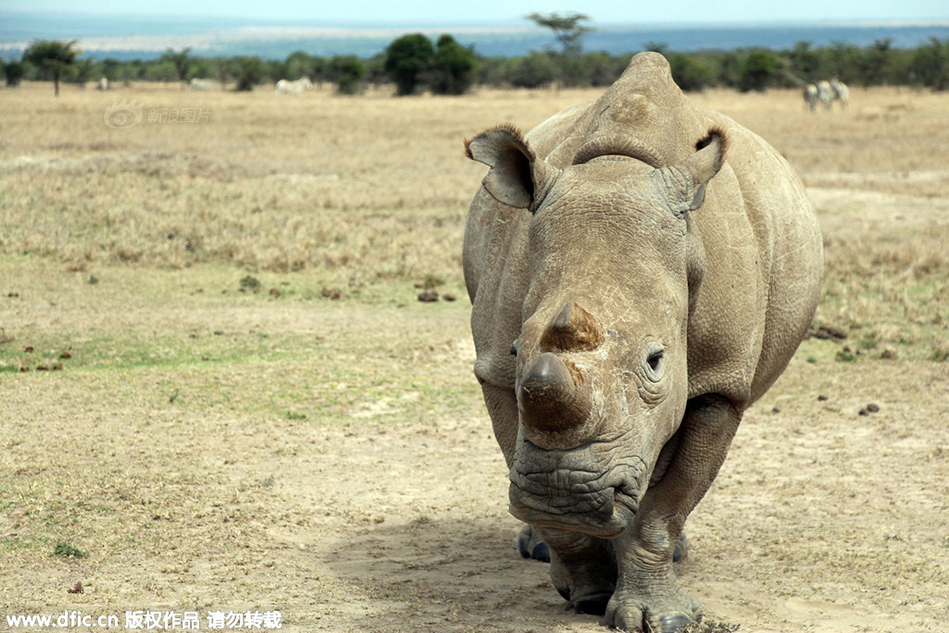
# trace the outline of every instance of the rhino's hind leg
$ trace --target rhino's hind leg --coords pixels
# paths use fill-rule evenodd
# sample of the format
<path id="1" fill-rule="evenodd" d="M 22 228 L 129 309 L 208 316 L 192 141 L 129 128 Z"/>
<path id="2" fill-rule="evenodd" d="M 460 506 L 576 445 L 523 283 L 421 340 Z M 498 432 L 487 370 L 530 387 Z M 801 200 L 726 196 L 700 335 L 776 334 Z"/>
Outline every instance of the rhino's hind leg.
<path id="1" fill-rule="evenodd" d="M 523 558 L 528 558 L 542 562 L 550 562 L 550 554 L 548 546 L 544 542 L 538 532 L 529 525 L 525 525 L 520 532 L 518 539 L 518 550 Z"/>
<path id="2" fill-rule="evenodd" d="M 686 518 L 708 489 L 722 464 L 741 417 L 739 410 L 727 399 L 714 395 L 696 399 L 690 402 L 678 434 L 679 442 L 675 456 L 662 478 L 649 489 L 631 526 L 614 541 L 619 568 L 618 583 L 606 613 L 606 624 L 622 631 L 651 631 L 657 633 L 675 633 L 702 619 L 701 604 L 680 588 L 673 569 L 673 558 Z"/>

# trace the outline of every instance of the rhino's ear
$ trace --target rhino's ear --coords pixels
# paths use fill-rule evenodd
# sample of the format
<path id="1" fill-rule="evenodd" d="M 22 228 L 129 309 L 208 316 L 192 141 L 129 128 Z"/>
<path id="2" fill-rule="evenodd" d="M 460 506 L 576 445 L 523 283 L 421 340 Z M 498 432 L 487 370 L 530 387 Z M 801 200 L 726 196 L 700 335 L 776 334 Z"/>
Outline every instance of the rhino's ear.
<path id="1" fill-rule="evenodd" d="M 689 211 L 698 209 L 704 201 L 706 185 L 718 172 L 724 163 L 728 140 L 723 130 L 713 127 L 705 137 L 696 144 L 697 151 L 685 160 L 675 165 L 656 170 L 655 177 L 660 188 L 668 198 L 673 209 L 679 215 L 683 215 Z"/>
<path id="2" fill-rule="evenodd" d="M 483 181 L 484 188 L 499 202 L 517 208 L 530 209 L 533 213 L 539 205 L 541 197 L 540 193 L 546 189 L 545 182 L 558 171 L 551 167 L 544 161 L 538 158 L 517 129 L 512 126 L 499 126 L 485 131 L 465 142 L 467 157 L 492 167 Z"/>

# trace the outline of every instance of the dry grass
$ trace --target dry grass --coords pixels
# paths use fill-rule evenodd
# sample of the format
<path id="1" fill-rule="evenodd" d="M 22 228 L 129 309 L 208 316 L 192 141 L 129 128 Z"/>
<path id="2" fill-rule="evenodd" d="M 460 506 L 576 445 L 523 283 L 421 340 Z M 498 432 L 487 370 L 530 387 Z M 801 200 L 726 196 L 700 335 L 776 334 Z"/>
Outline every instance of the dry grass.
<path id="1" fill-rule="evenodd" d="M 460 233 L 466 206 L 479 179 L 479 167 L 463 158 L 462 139 L 502 116 L 529 128 L 558 106 L 537 98 L 535 112 L 521 112 L 519 95 L 490 94 L 478 99 L 392 99 L 385 95 L 349 99 L 314 90 L 301 99 L 281 98 L 263 88 L 251 94 L 186 92 L 157 88 L 109 92 L 67 92 L 62 100 L 51 99 L 46 85 L 26 85 L 21 90 L 0 92 L 3 144 L 0 153 L 0 186 L 6 200 L 0 212 L 0 245 L 5 253 L 30 253 L 59 260 L 79 271 L 101 261 L 178 268 L 199 262 L 223 261 L 276 271 L 322 268 L 349 274 L 389 277 L 415 276 L 459 269 Z M 144 104 L 144 121 L 129 130 L 108 129 L 104 123 L 105 108 L 121 97 Z M 148 111 L 161 108 L 192 108 L 210 110 L 207 123 L 148 123 Z M 576 96 L 564 93 L 558 102 L 569 104 Z"/>
<path id="2" fill-rule="evenodd" d="M 28 84 L 19 90 L 0 91 L 0 196 L 0 253 L 37 255 L 61 263 L 67 270 L 90 271 L 102 263 L 181 269 L 198 263 L 221 262 L 272 272 L 310 270 L 332 286 L 371 286 L 379 281 L 412 282 L 438 277 L 459 293 L 461 237 L 466 206 L 484 168 L 462 157 L 462 138 L 501 120 L 528 129 L 565 105 L 596 96 L 597 91 L 564 91 L 560 94 L 485 90 L 471 97 L 394 99 L 384 90 L 359 98 L 338 97 L 327 90 L 309 92 L 302 99 L 280 98 L 264 87 L 250 94 L 190 92 L 156 84 L 104 93 L 67 88 L 62 99 L 52 99 L 46 84 Z M 848 113 L 807 113 L 795 91 L 745 95 L 716 90 L 693 98 L 726 113 L 766 137 L 789 159 L 812 190 L 826 228 L 826 286 L 819 321 L 860 330 L 875 348 L 895 350 L 901 342 L 925 340 L 923 356 L 944 354 L 930 331 L 949 320 L 946 307 L 949 228 L 949 120 L 946 96 L 898 89 L 856 90 Z M 143 104 L 143 122 L 129 129 L 107 129 L 103 119 L 107 108 L 121 98 Z M 149 123 L 149 112 L 162 108 L 192 108 L 209 112 L 206 123 Z"/>

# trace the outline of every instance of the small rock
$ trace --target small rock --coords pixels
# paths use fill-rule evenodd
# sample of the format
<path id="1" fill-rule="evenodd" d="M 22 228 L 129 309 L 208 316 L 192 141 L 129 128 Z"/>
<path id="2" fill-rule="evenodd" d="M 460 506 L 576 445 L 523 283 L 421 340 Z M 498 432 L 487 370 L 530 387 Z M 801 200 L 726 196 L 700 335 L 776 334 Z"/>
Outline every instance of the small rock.
<path id="1" fill-rule="evenodd" d="M 858 412 L 858 415 L 862 416 L 866 416 L 870 414 L 869 413 L 867 409 L 865 407 Z"/>
<path id="2" fill-rule="evenodd" d="M 814 336 L 820 339 L 825 339 L 842 340 L 847 338 L 846 332 L 839 328 L 829 325 L 821 325 L 818 329 Z"/>
<path id="3" fill-rule="evenodd" d="M 455 295 L 451 294 L 446 294 L 442 297 L 444 301 L 452 302 L 456 301 L 456 299 Z"/>
<path id="4" fill-rule="evenodd" d="M 880 409 L 878 405 L 874 403 L 871 403 L 866 406 L 866 410 L 869 412 L 874 413 L 878 412 Z"/>
<path id="5" fill-rule="evenodd" d="M 30 353 L 34 352 L 34 347 L 32 346 L 27 346 L 24 348 L 24 352 L 26 353 Z"/>
<path id="6" fill-rule="evenodd" d="M 826 401 L 830 398 L 828 396 L 821 394 L 819 395 L 818 396 L 818 401 Z"/>
<path id="7" fill-rule="evenodd" d="M 434 291 L 426 291 L 418 294 L 418 300 L 421 302 L 437 302 L 439 298 L 439 294 Z"/>
<path id="8" fill-rule="evenodd" d="M 70 359 L 71 357 L 71 353 L 67 351 L 66 352 L 62 352 L 59 356 L 60 359 Z"/>
<path id="9" fill-rule="evenodd" d="M 342 293 L 340 289 L 324 287 L 321 292 L 321 296 L 324 298 L 328 298 L 332 300 L 338 300 L 342 297 Z"/>

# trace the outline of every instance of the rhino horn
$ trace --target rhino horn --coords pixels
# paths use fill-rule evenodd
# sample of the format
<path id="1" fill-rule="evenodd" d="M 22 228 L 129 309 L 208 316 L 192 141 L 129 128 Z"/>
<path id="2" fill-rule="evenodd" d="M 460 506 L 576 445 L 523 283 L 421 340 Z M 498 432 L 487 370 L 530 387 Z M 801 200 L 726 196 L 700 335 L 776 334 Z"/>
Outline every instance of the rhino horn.
<path id="1" fill-rule="evenodd" d="M 603 339 L 602 330 L 594 317 L 586 310 L 576 303 L 571 301 L 565 304 L 543 334 L 541 341 L 542 348 L 550 350 L 569 351 L 590 351 L 599 347 Z"/>
<path id="2" fill-rule="evenodd" d="M 579 427 L 588 419 L 592 409 L 592 399 L 589 388 L 583 382 L 576 369 L 572 371 L 569 366 L 555 354 L 548 352 L 540 355 L 529 367 L 519 389 L 519 400 L 521 420 L 527 427 L 540 432 L 563 432 Z"/>

